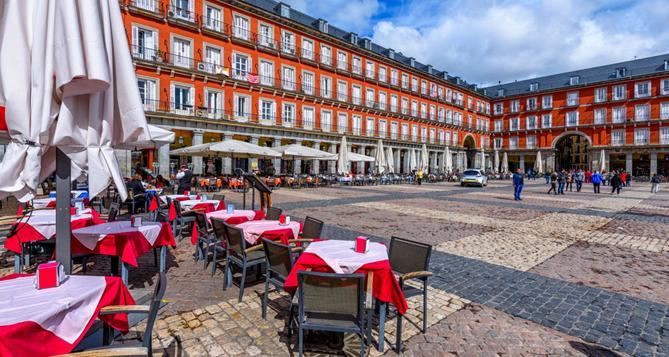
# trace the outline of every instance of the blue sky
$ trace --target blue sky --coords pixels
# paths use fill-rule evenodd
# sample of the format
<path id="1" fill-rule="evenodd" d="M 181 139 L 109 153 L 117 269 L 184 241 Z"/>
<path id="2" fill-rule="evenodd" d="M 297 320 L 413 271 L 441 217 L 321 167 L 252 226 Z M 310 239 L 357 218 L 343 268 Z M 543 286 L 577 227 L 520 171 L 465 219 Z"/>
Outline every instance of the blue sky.
<path id="1" fill-rule="evenodd" d="M 666 0 L 400 0 L 284 0 L 295 8 L 315 17 L 322 17 L 334 25 L 370 38 L 381 45 L 414 57 L 420 62 L 433 64 L 437 68 L 462 77 L 470 82 L 484 84 L 511 81 L 626 60 L 669 52 L 669 31 L 667 25 L 669 10 Z"/>

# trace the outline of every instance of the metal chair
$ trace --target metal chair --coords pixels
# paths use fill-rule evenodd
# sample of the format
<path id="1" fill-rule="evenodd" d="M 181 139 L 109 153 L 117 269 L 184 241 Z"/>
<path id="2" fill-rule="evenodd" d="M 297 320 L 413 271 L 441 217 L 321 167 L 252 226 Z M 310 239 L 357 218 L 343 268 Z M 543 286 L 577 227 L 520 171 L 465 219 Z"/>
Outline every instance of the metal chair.
<path id="1" fill-rule="evenodd" d="M 109 315 L 121 313 L 131 314 L 136 313 L 143 314 L 147 314 L 147 319 L 146 328 L 142 336 L 141 340 L 123 340 L 101 348 L 86 350 L 80 352 L 68 354 L 67 356 L 88 357 L 111 356 L 152 356 L 152 339 L 153 327 L 159 310 L 162 303 L 167 284 L 166 274 L 161 272 L 156 283 L 151 300 L 149 305 L 119 305 L 103 307 L 99 312 L 99 316 Z M 105 344 L 109 344 L 112 336 L 113 338 L 113 331 L 106 325 L 103 333 Z"/>
<path id="2" fill-rule="evenodd" d="M 365 329 L 364 274 L 341 274 L 299 271 L 298 276 L 298 346 L 299 356 L 303 356 L 304 330 L 315 330 L 345 333 L 355 333 L 359 335 L 361 342 L 360 356 L 364 356 L 366 351 L 365 338 Z"/>
<path id="3" fill-rule="evenodd" d="M 225 201 L 225 195 L 223 194 L 214 194 L 212 199 L 215 200 L 221 201 Z"/>
<path id="4" fill-rule="evenodd" d="M 196 260 L 202 259 L 204 261 L 203 268 L 207 267 L 209 252 L 210 247 L 215 241 L 214 233 L 209 223 L 205 213 L 199 212 L 195 212 L 195 223 L 198 235 L 196 246 Z"/>
<path id="5" fill-rule="evenodd" d="M 432 247 L 431 245 L 392 236 L 389 251 L 389 260 L 392 270 L 399 274 L 399 284 L 405 297 L 407 298 L 419 295 L 423 295 L 423 322 L 421 332 L 424 333 L 427 327 L 428 303 L 427 305 L 428 283 L 428 278 L 433 275 L 429 270 L 429 264 Z M 397 314 L 396 347 L 396 351 L 399 353 L 401 347 L 402 315 Z M 422 280 L 423 284 L 422 289 L 417 288 L 405 285 L 405 282 L 415 279 Z"/>
<path id="6" fill-rule="evenodd" d="M 224 224 L 225 226 L 225 221 L 217 218 L 212 218 L 210 220 L 215 239 L 212 245 L 213 250 L 212 257 L 212 268 L 211 275 L 214 276 L 218 263 L 218 254 L 221 253 L 223 257 L 224 264 L 226 263 L 228 251 L 225 249 L 227 240 Z"/>
<path id="7" fill-rule="evenodd" d="M 262 242 L 264 250 L 266 263 L 265 266 L 265 285 L 262 304 L 262 318 L 266 320 L 266 314 L 270 284 L 280 291 L 284 291 L 284 284 L 293 266 L 293 258 L 290 246 L 281 244 L 264 238 Z M 292 321 L 292 305 L 289 321 Z"/>
<path id="8" fill-rule="evenodd" d="M 324 224 L 324 222 L 309 216 L 307 216 L 304 221 L 303 231 L 300 238 L 307 239 L 316 239 L 320 238 Z"/>
<path id="9" fill-rule="evenodd" d="M 256 267 L 263 264 L 265 260 L 264 252 L 261 250 L 263 246 L 259 245 L 249 248 L 246 247 L 246 242 L 244 238 L 243 230 L 224 223 L 224 226 L 227 246 L 230 252 L 227 256 L 224 275 L 224 291 L 227 287 L 233 281 L 227 282 L 230 265 L 237 265 L 241 270 L 241 279 L 239 285 L 240 289 L 238 302 L 241 302 L 243 297 L 247 268 Z M 256 270 L 257 276 L 259 277 L 260 270 Z"/>
<path id="10" fill-rule="evenodd" d="M 173 230 L 175 235 L 180 235 L 183 239 L 183 231 L 186 225 L 195 221 L 195 215 L 190 214 L 186 217 L 182 211 L 181 205 L 179 200 L 175 200 L 171 201 L 174 203 L 176 213 L 176 217 L 173 224 Z"/>
<path id="11" fill-rule="evenodd" d="M 280 217 L 283 212 L 283 210 L 279 208 L 273 207 L 268 207 L 267 210 L 266 216 L 266 220 L 279 220 Z"/>
<path id="12" fill-rule="evenodd" d="M 116 221 L 116 220 L 120 207 L 119 203 L 113 202 L 115 203 L 111 203 L 110 206 L 108 214 L 107 222 L 112 222 Z"/>

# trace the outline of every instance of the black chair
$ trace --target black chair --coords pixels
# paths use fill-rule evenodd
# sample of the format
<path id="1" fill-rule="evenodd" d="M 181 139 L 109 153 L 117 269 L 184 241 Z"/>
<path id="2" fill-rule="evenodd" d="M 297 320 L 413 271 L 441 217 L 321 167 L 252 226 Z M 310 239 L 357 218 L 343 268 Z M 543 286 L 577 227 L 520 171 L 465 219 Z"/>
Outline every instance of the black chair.
<path id="1" fill-rule="evenodd" d="M 290 246 L 281 244 L 264 238 L 262 241 L 266 260 L 265 267 L 265 285 L 262 306 L 262 318 L 266 320 L 266 314 L 270 284 L 280 291 L 284 291 L 284 284 L 293 266 L 293 258 Z M 292 305 L 291 310 L 289 321 L 292 321 Z"/>
<path id="2" fill-rule="evenodd" d="M 214 240 L 213 244 L 211 244 L 213 252 L 212 255 L 212 268 L 211 275 L 214 276 L 216 269 L 218 265 L 218 259 L 219 253 L 222 254 L 224 264 L 226 263 L 228 251 L 225 249 L 227 240 L 226 237 L 225 226 L 225 221 L 217 218 L 211 218 L 210 220 L 212 229 L 214 234 Z"/>
<path id="3" fill-rule="evenodd" d="M 304 221 L 303 231 L 300 238 L 307 239 L 316 239 L 320 238 L 324 224 L 324 222 L 309 216 L 307 216 Z"/>
<path id="4" fill-rule="evenodd" d="M 428 303 L 427 305 L 428 283 L 428 278 L 433 275 L 429 270 L 429 264 L 432 247 L 431 245 L 392 236 L 389 251 L 389 260 L 392 270 L 399 274 L 399 284 L 405 297 L 407 298 L 419 295 L 423 295 L 423 322 L 421 332 L 424 333 L 427 327 Z M 397 314 L 396 345 L 396 351 L 399 353 L 401 347 L 402 323 L 402 315 Z M 412 286 L 405 285 L 405 282 L 414 279 L 420 280 L 424 283 L 422 289 L 416 288 Z"/>
<path id="5" fill-rule="evenodd" d="M 196 261 L 200 259 L 204 260 L 204 268 L 208 267 L 207 266 L 208 258 L 209 254 L 209 250 L 211 246 L 215 241 L 214 233 L 209 223 L 205 213 L 199 212 L 195 212 L 195 223 L 198 236 L 196 244 L 196 248 L 195 257 Z"/>
<path id="6" fill-rule="evenodd" d="M 361 342 L 360 356 L 364 356 L 366 351 L 365 338 L 365 331 L 364 274 L 341 274 L 299 271 L 298 276 L 298 346 L 299 356 L 303 356 L 304 330 L 315 330 L 345 333 L 355 333 L 359 335 Z"/>
<path id="7" fill-rule="evenodd" d="M 238 302 L 242 302 L 246 278 L 247 269 L 254 267 L 260 268 L 259 266 L 265 262 L 264 252 L 262 250 L 263 246 L 259 245 L 249 248 L 246 247 L 246 242 L 244 238 L 243 230 L 224 223 L 227 248 L 231 251 L 227 256 L 224 275 L 224 291 L 228 285 L 228 275 L 231 265 L 237 265 L 241 270 L 240 289 Z M 257 277 L 259 277 L 260 269 L 256 270 Z"/>
<path id="8" fill-rule="evenodd" d="M 140 340 L 127 340 L 115 341 L 111 345 L 100 348 L 81 351 L 70 355 L 79 357 L 120 356 L 152 356 L 152 339 L 153 327 L 159 310 L 162 303 L 167 284 L 166 274 L 161 272 L 156 282 L 151 300 L 149 305 L 127 305 L 107 306 L 102 308 L 99 313 L 100 316 L 122 313 L 133 314 L 131 313 L 147 314 L 147 319 L 146 328 Z M 103 332 L 105 344 L 109 344 L 112 336 L 113 338 L 113 330 L 106 325 Z"/>
<path id="9" fill-rule="evenodd" d="M 215 200 L 221 201 L 225 201 L 225 195 L 223 194 L 214 194 L 212 199 Z"/>
<path id="10" fill-rule="evenodd" d="M 273 207 L 268 207 L 267 210 L 266 216 L 266 220 L 279 220 L 281 215 L 283 212 L 283 210 L 279 208 Z"/>
<path id="11" fill-rule="evenodd" d="M 176 217 L 173 223 L 173 230 L 175 235 L 179 235 L 183 240 L 183 232 L 187 224 L 195 222 L 195 216 L 191 213 L 186 213 L 182 212 L 182 208 L 179 200 L 173 200 L 174 205 L 176 214 Z"/>
<path id="12" fill-rule="evenodd" d="M 116 221 L 116 220 L 120 207 L 119 203 L 111 203 L 109 209 L 107 221 L 109 222 L 113 222 Z"/>

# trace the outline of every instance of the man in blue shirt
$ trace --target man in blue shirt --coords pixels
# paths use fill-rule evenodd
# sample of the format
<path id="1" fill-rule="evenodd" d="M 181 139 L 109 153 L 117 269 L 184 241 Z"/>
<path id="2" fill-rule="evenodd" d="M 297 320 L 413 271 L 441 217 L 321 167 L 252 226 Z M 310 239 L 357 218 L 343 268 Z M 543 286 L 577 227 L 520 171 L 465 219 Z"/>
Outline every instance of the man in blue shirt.
<path id="1" fill-rule="evenodd" d="M 514 200 L 518 201 L 522 200 L 521 195 L 522 190 L 524 185 L 524 176 L 522 173 L 520 168 L 519 167 L 513 175 L 514 196 Z"/>

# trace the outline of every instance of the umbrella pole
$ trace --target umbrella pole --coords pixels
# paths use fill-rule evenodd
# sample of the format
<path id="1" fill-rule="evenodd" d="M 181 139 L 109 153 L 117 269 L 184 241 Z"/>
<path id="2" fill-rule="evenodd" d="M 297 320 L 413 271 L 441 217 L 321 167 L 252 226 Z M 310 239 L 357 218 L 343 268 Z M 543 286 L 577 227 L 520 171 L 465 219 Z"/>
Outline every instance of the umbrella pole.
<path id="1" fill-rule="evenodd" d="M 56 247 L 56 255 L 57 259 L 63 266 L 66 274 L 71 274 L 72 267 L 71 264 L 71 216 L 70 212 L 71 196 L 71 163 L 70 159 L 64 152 L 57 148 L 56 151 Z"/>

